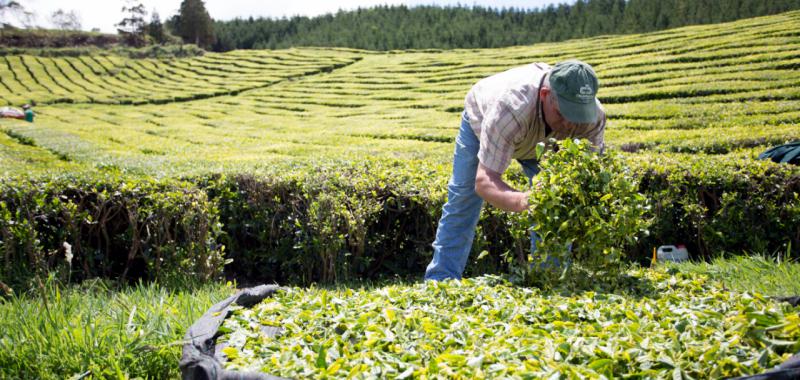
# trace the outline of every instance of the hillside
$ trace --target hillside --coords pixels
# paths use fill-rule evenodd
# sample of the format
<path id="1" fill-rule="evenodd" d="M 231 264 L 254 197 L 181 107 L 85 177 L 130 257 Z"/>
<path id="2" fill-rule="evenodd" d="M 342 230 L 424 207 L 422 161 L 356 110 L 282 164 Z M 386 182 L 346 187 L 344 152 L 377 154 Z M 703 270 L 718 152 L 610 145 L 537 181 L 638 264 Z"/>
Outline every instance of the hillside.
<path id="1" fill-rule="evenodd" d="M 2 121 L 3 131 L 33 139 L 37 146 L 91 167 L 99 155 L 131 170 L 155 162 L 167 171 L 203 170 L 198 161 L 213 169 L 234 162 L 249 167 L 269 158 L 341 157 L 352 153 L 447 162 L 464 97 L 472 83 L 491 74 L 534 61 L 554 62 L 577 57 L 594 65 L 602 84 L 599 95 L 611 119 L 606 139 L 614 146 L 632 151 L 727 153 L 737 148 L 763 148 L 798 136 L 800 84 L 796 71 L 800 63 L 799 12 L 718 25 L 692 27 L 641 35 L 603 37 L 562 43 L 499 49 L 440 51 L 395 51 L 388 53 L 352 50 L 300 49 L 269 51 L 242 51 L 185 59 L 161 60 L 134 60 L 112 56 L 90 56 L 58 58 L 27 56 L 0 56 L 0 102 L 19 105 L 32 99 L 39 103 L 37 124 L 28 125 Z M 27 170 L 25 162 L 3 166 L 6 171 Z"/>
<path id="2" fill-rule="evenodd" d="M 140 59 L 92 49 L 48 50 L 0 55 L 0 106 L 37 101 L 35 123 L 0 118 L 0 379 L 179 378 L 181 353 L 192 354 L 189 342 L 223 362 L 206 368 L 245 369 L 294 378 L 658 378 L 726 378 L 763 373 L 800 352 L 800 308 L 797 304 L 800 283 L 800 167 L 757 160 L 757 154 L 773 144 L 800 139 L 800 11 L 722 24 L 500 49 L 374 51 L 320 48 L 233 51 L 186 58 Z M 533 188 L 514 162 L 505 177 L 514 188 L 535 190 L 533 213 L 512 214 L 484 206 L 462 281 L 422 281 L 446 195 L 455 138 L 466 92 L 480 78 L 533 61 L 553 62 L 577 57 L 595 65 L 601 83 L 599 96 L 608 113 L 607 154 L 601 158 L 564 142 L 559 154 L 549 155 Z M 529 226 L 534 221 L 543 233 L 539 254 L 554 245 L 567 266 L 539 266 L 530 253 Z M 657 246 L 684 243 L 693 261 L 677 265 L 650 260 Z M 253 284 L 280 284 L 276 294 L 253 306 L 258 290 L 234 301 L 228 296 Z M 586 270 L 593 260 L 608 260 L 607 272 Z M 530 282 L 518 282 L 520 270 L 531 272 Z M 196 321 L 216 331 L 189 328 Z M 615 186 L 601 186 L 614 176 Z"/>

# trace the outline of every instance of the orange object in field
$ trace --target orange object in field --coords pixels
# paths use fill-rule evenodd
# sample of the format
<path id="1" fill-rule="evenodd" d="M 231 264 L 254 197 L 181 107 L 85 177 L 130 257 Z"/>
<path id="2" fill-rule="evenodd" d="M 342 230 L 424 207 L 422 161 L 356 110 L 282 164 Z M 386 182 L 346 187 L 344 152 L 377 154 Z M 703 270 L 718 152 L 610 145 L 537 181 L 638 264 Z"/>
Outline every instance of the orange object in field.
<path id="1" fill-rule="evenodd" d="M 655 246 L 653 249 L 653 253 L 651 261 L 651 266 L 653 266 L 657 261 L 657 252 Z"/>

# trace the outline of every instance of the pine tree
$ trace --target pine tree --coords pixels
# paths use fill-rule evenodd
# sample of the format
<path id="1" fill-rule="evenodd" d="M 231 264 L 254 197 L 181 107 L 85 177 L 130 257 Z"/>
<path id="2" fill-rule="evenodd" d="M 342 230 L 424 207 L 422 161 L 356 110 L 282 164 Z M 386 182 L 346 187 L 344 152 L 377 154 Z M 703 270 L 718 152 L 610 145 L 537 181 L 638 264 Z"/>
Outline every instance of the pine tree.
<path id="1" fill-rule="evenodd" d="M 209 15 L 202 0 L 183 0 L 181 4 L 177 21 L 177 34 L 183 38 L 184 42 L 193 43 L 202 47 L 209 47 L 214 41 L 213 21 Z"/>
<path id="2" fill-rule="evenodd" d="M 0 14 L 2 14 L 2 12 L 11 11 L 19 11 L 23 9 L 22 5 L 17 1 L 4 0 L 0 0 Z"/>
<path id="3" fill-rule="evenodd" d="M 162 44 L 167 41 L 167 37 L 165 32 L 163 23 L 161 21 L 159 14 L 154 10 L 152 13 L 150 22 L 147 26 L 147 33 L 152 39 L 155 43 Z"/>
<path id="4" fill-rule="evenodd" d="M 11 26 L 11 18 L 14 18 L 21 22 L 26 28 L 33 26 L 34 16 L 33 12 L 26 11 L 20 1 L 6 0 L 0 0 L 0 27 L 3 27 L 7 25 Z"/>
<path id="5" fill-rule="evenodd" d="M 122 9 L 123 14 L 127 15 L 116 25 L 118 28 L 118 32 L 129 45 L 136 46 L 142 46 L 145 42 L 145 30 L 146 24 L 145 20 L 146 12 L 144 5 L 134 0 L 126 0 L 126 4 Z"/>

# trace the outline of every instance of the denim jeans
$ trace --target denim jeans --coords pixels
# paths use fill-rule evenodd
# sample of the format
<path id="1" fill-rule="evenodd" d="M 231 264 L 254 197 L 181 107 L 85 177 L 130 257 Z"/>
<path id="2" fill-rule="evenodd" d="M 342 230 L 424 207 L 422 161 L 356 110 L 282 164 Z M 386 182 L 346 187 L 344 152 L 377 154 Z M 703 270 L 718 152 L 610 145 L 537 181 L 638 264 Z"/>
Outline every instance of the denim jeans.
<path id="1" fill-rule="evenodd" d="M 433 247 L 434 252 L 432 262 L 426 267 L 425 280 L 460 279 L 467 263 L 480 213 L 484 201 L 475 191 L 475 181 L 479 161 L 477 156 L 479 149 L 479 141 L 472 129 L 465 114 L 462 118 L 460 130 L 456 140 L 453 162 L 453 173 L 448 185 L 448 199 L 443 208 L 443 212 L 439 222 Z M 519 161 L 530 182 L 539 171 L 538 165 L 535 159 Z M 535 242 L 539 240 L 537 235 L 532 231 L 531 238 L 531 252 L 535 252 Z"/>

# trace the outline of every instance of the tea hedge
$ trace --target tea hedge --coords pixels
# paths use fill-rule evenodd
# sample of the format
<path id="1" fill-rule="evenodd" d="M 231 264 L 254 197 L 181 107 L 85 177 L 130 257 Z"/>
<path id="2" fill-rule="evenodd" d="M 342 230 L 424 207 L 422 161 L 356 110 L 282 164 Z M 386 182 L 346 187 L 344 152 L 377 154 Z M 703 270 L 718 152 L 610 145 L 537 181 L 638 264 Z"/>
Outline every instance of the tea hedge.
<path id="1" fill-rule="evenodd" d="M 339 282 L 360 278 L 378 278 L 396 275 L 418 277 L 431 256 L 430 246 L 445 198 L 444 167 L 432 163 L 367 159 L 361 162 L 337 161 L 282 165 L 257 174 L 221 174 L 181 179 L 147 179 L 117 174 L 93 174 L 0 180 L 0 247 L 4 264 L 1 281 L 10 284 L 23 283 L 35 275 L 54 269 L 73 279 L 101 276 L 120 278 L 154 278 L 187 274 L 205 279 L 220 276 L 224 260 L 232 260 L 226 269 L 241 280 L 276 281 L 283 283 Z M 742 160 L 706 165 L 706 158 L 697 157 L 691 162 L 666 155 L 655 159 L 631 160 L 632 172 L 639 183 L 638 190 L 652 200 L 650 235 L 628 249 L 628 260 L 648 262 L 653 245 L 684 242 L 695 257 L 711 257 L 721 252 L 785 252 L 797 256 L 800 245 L 800 170 L 780 164 Z M 508 214 L 486 206 L 479 224 L 468 274 L 507 272 L 510 268 L 503 256 L 527 245 L 527 237 L 512 234 L 516 221 Z M 517 169 L 509 179 L 522 187 L 526 181 Z M 73 254 L 71 267 L 66 260 L 66 242 Z"/>
<path id="2" fill-rule="evenodd" d="M 222 272 L 224 248 L 217 241 L 222 233 L 215 204 L 209 200 L 205 192 L 188 183 L 173 181 L 157 181 L 138 178 L 134 179 L 109 174 L 91 177 L 65 176 L 0 180 L 0 251 L 3 255 L 0 279 L 10 285 L 26 284 L 35 277 L 42 278 L 57 272 L 63 281 L 78 280 L 94 277 L 110 277 L 124 281 L 137 278 L 170 280 L 191 277 L 202 281 L 218 278 Z"/>
<path id="3" fill-rule="evenodd" d="M 428 172 L 439 170 L 420 162 L 408 168 L 407 162 L 373 162 L 336 169 L 324 165 L 313 169 L 300 167 L 277 176 L 255 177 L 249 175 L 225 178 L 227 201 L 220 201 L 221 220 L 225 228 L 233 272 L 247 277 L 272 279 L 282 282 L 366 278 L 392 274 L 418 276 L 430 258 L 432 242 L 441 208 L 445 200 L 443 177 L 426 178 Z M 738 254 L 749 252 L 786 252 L 797 257 L 800 240 L 800 169 L 746 160 L 706 165 L 704 156 L 688 162 L 665 156 L 651 162 L 632 161 L 633 173 L 639 183 L 639 191 L 652 200 L 650 234 L 628 249 L 628 259 L 648 263 L 654 246 L 673 243 L 685 243 L 695 258 L 710 258 L 722 252 Z M 468 271 L 472 274 L 506 272 L 510 269 L 502 254 L 528 246 L 527 236 L 511 235 L 517 221 L 507 214 L 487 206 L 481 217 Z M 329 229 L 319 229 L 312 204 L 322 201 L 331 202 L 328 211 Z M 315 248 L 321 241 L 338 248 L 337 255 L 320 257 L 321 251 Z M 521 173 L 515 172 L 511 177 L 521 188 L 525 182 Z M 344 222 L 364 217 L 359 223 Z M 485 250 L 491 255 L 477 255 Z"/>
<path id="4" fill-rule="evenodd" d="M 710 162 L 702 154 L 690 159 L 680 156 L 663 155 L 639 157 L 640 190 L 654 201 L 654 223 L 651 227 L 652 234 L 640 246 L 639 255 L 644 256 L 647 252 L 643 250 L 648 246 L 659 245 L 668 241 L 685 243 L 696 257 L 709 258 L 720 252 L 740 253 L 747 252 L 762 252 L 767 253 L 786 252 L 797 257 L 797 246 L 800 236 L 800 169 L 784 165 L 773 165 L 744 158 Z"/>

